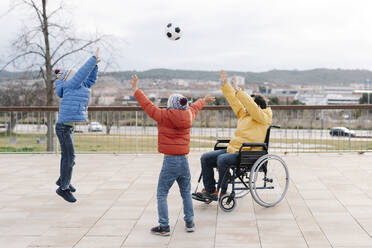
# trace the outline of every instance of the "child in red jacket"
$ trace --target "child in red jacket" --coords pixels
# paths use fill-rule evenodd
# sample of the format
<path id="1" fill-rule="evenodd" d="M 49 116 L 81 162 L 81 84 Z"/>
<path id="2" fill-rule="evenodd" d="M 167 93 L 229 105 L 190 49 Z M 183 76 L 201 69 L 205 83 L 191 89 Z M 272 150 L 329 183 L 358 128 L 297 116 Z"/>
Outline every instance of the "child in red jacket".
<path id="1" fill-rule="evenodd" d="M 159 177 L 157 191 L 158 212 L 159 220 L 159 225 L 151 229 L 152 233 L 165 236 L 170 235 L 170 231 L 168 215 L 167 197 L 169 190 L 175 181 L 178 183 L 183 201 L 185 223 L 187 232 L 193 232 L 194 228 L 192 199 L 190 193 L 191 184 L 190 179 L 191 179 L 188 161 L 186 156 L 189 152 L 190 148 L 190 130 L 193 121 L 196 117 L 199 111 L 203 108 L 206 103 L 214 101 L 214 97 L 208 96 L 197 101 L 189 107 L 187 98 L 178 94 L 171 95 L 168 100 L 167 109 L 161 109 L 154 105 L 144 94 L 140 89 L 137 89 L 138 79 L 136 75 L 132 77 L 132 88 L 136 99 L 144 111 L 153 119 L 158 123 L 158 151 L 164 154 L 163 165 Z"/>

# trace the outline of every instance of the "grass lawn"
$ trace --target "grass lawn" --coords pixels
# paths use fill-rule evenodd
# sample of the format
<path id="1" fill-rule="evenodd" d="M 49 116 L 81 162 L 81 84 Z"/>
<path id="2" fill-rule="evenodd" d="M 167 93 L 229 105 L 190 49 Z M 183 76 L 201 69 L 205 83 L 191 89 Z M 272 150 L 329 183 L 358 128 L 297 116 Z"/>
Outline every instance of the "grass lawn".
<path id="1" fill-rule="evenodd" d="M 115 134 L 111 135 L 100 133 L 93 134 L 89 133 L 76 133 L 74 138 L 75 146 L 75 151 L 78 153 L 88 152 L 113 153 L 152 153 L 157 152 L 157 135 L 119 135 Z M 297 151 L 301 152 L 322 151 L 341 151 L 345 150 L 358 151 L 363 151 L 372 149 L 372 139 L 339 139 L 335 138 L 313 139 L 285 139 L 285 137 L 280 139 L 273 137 L 270 141 L 270 147 L 283 151 Z M 13 134 L 9 136 L 4 133 L 0 133 L 0 152 L 18 152 L 22 153 L 37 152 L 46 152 L 46 140 L 44 134 Z M 192 136 L 190 145 L 192 151 L 204 150 L 208 149 L 212 150 L 215 142 L 215 137 L 206 137 Z M 55 138 L 54 144 L 59 143 Z"/>

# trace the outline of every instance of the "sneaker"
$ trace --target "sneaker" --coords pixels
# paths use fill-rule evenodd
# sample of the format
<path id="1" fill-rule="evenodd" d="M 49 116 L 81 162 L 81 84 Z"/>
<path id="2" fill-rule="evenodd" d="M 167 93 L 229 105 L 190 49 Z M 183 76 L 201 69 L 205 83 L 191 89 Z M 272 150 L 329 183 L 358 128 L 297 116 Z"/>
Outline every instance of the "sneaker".
<path id="1" fill-rule="evenodd" d="M 189 232 L 194 232 L 195 230 L 195 226 L 194 222 L 186 222 L 185 227 L 186 227 L 186 231 Z"/>
<path id="2" fill-rule="evenodd" d="M 170 234 L 170 229 L 169 225 L 165 227 L 163 227 L 159 225 L 159 226 L 154 227 L 151 229 L 151 233 L 158 235 L 165 236 L 169 236 Z"/>
<path id="3" fill-rule="evenodd" d="M 56 191 L 56 193 L 60 196 L 65 200 L 72 203 L 75 202 L 76 202 L 76 198 L 73 195 L 69 189 L 65 190 L 63 190 L 60 188 L 59 187 Z"/>
<path id="4" fill-rule="evenodd" d="M 75 192 L 76 190 L 77 189 L 70 184 L 69 186 L 69 190 L 72 192 Z M 57 181 L 56 184 L 57 186 L 61 186 L 60 181 Z"/>

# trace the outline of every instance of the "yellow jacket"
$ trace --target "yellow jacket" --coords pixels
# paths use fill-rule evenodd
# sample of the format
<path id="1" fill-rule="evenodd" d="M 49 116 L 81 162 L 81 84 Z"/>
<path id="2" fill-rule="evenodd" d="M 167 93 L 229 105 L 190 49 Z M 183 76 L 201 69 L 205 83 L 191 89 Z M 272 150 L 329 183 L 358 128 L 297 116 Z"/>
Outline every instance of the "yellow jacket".
<path id="1" fill-rule="evenodd" d="M 239 151 L 240 146 L 244 143 L 260 143 L 264 142 L 266 134 L 268 128 L 272 122 L 272 112 L 270 106 L 265 109 L 261 109 L 254 101 L 250 96 L 243 91 L 237 91 L 236 93 L 232 86 L 228 82 L 221 87 L 224 95 L 232 109 L 238 118 L 237 128 L 232 139 L 231 139 L 227 148 L 227 153 L 235 153 Z"/>

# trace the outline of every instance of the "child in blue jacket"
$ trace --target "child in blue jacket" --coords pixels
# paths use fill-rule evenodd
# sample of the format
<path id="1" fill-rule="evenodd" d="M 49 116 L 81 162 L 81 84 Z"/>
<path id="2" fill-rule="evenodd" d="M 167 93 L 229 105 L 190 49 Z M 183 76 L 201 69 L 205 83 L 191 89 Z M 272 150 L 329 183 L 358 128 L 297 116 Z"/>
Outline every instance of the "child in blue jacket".
<path id="1" fill-rule="evenodd" d="M 55 130 L 60 144 L 61 151 L 60 172 L 60 176 L 56 183 L 59 187 L 56 191 L 56 193 L 68 202 L 76 202 L 76 198 L 71 194 L 77 190 L 70 184 L 72 175 L 72 170 L 75 163 L 74 161 L 75 157 L 73 140 L 74 122 L 87 122 L 87 108 L 90 97 L 90 88 L 96 83 L 98 68 L 97 64 L 100 62 L 99 53 L 99 49 L 97 49 L 95 56 L 93 56 L 76 72 L 74 76 L 70 79 L 71 70 L 67 71 L 61 70 L 55 70 L 57 77 L 55 84 L 55 90 L 58 97 L 62 99 L 59 106 L 58 121 L 57 121 Z"/>

